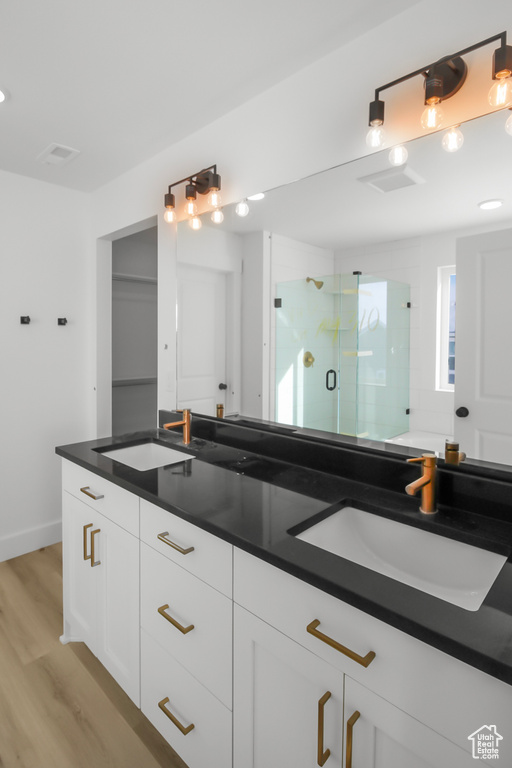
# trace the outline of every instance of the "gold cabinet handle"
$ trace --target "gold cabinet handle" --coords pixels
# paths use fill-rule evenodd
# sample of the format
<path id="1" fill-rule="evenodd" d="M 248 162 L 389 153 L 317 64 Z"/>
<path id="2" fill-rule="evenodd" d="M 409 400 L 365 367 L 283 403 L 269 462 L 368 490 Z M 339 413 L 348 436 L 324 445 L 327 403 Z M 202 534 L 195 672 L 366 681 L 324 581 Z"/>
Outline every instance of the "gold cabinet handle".
<path id="1" fill-rule="evenodd" d="M 345 768 L 352 768 L 352 760 L 353 738 L 353 727 L 355 723 L 356 723 L 360 716 L 360 711 L 355 711 L 347 721 L 346 746 L 346 759 Z"/>
<path id="2" fill-rule="evenodd" d="M 347 656 L 352 660 L 360 664 L 364 667 L 368 667 L 375 657 L 375 652 L 371 651 L 367 653 L 364 657 L 361 656 L 319 631 L 317 628 L 320 624 L 320 620 L 314 619 L 307 627 L 307 632 L 311 634 L 339 652 Z"/>
<path id="3" fill-rule="evenodd" d="M 93 525 L 92 523 L 83 526 L 83 559 L 84 561 L 92 559 L 91 558 L 91 554 L 87 554 L 87 532 L 90 527 L 91 529 Z"/>
<path id="4" fill-rule="evenodd" d="M 166 613 L 169 608 L 169 604 L 165 604 L 157 609 L 159 614 L 169 622 L 182 633 L 186 634 L 195 628 L 193 624 L 192 624 L 187 627 L 185 627 L 178 623 L 173 617 Z"/>
<path id="5" fill-rule="evenodd" d="M 319 766 L 324 766 L 330 755 L 330 749 L 324 750 L 324 709 L 326 702 L 331 698 L 331 692 L 327 691 L 318 701 L 318 735 L 317 744 L 318 748 L 317 755 L 317 762 Z"/>
<path id="6" fill-rule="evenodd" d="M 192 729 L 196 726 L 192 723 L 186 727 L 182 725 L 176 717 L 168 710 L 167 710 L 165 705 L 170 701 L 168 696 L 158 703 L 158 706 L 162 711 L 180 731 L 183 735 L 187 735 Z"/>
<path id="7" fill-rule="evenodd" d="M 91 553 L 90 557 L 91 561 L 91 567 L 93 567 L 97 566 L 101 564 L 101 561 L 96 561 L 95 558 L 95 541 L 94 536 L 101 531 L 99 530 L 101 529 L 96 529 L 92 531 L 91 532 Z"/>
<path id="8" fill-rule="evenodd" d="M 94 500 L 98 500 L 104 498 L 104 494 L 98 494 L 96 495 L 90 491 L 90 488 L 91 487 L 88 486 L 80 488 L 80 491 L 86 495 Z"/>
<path id="9" fill-rule="evenodd" d="M 194 547 L 189 547 L 185 549 L 181 547 L 167 538 L 169 536 L 169 532 L 163 532 L 157 535 L 158 540 L 159 540 L 181 553 L 181 554 L 185 555 L 193 551 L 194 551 Z"/>

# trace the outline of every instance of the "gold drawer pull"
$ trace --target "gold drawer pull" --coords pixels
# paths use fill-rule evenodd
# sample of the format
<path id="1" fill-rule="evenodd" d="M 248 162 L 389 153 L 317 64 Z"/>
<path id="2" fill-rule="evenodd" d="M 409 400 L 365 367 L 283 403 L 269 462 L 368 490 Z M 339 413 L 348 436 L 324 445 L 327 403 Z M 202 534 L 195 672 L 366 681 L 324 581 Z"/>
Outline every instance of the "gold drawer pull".
<path id="1" fill-rule="evenodd" d="M 167 710 L 165 705 L 170 701 L 168 696 L 158 703 L 158 706 L 163 712 L 180 731 L 183 735 L 187 735 L 192 729 L 196 726 L 192 723 L 186 727 L 181 724 L 177 719 L 171 712 Z"/>
<path id="2" fill-rule="evenodd" d="M 324 706 L 331 696 L 331 692 L 327 691 L 320 699 L 318 702 L 318 737 L 317 742 L 318 748 L 317 761 L 319 766 L 324 766 L 330 755 L 330 749 L 324 750 Z"/>
<path id="3" fill-rule="evenodd" d="M 91 554 L 87 554 L 87 532 L 90 527 L 91 529 L 93 525 L 92 523 L 83 526 L 83 559 L 84 561 L 92 559 L 91 558 Z"/>
<path id="4" fill-rule="evenodd" d="M 375 657 L 376 653 L 372 651 L 368 652 L 366 656 L 362 657 L 326 635 L 319 631 L 317 628 L 320 624 L 320 620 L 314 619 L 307 627 L 307 631 L 314 636 L 326 643 L 326 644 L 360 664 L 364 667 L 368 667 Z"/>
<path id="5" fill-rule="evenodd" d="M 353 737 L 353 727 L 355 723 L 356 723 L 360 716 L 360 711 L 355 711 L 352 715 L 347 721 L 346 749 L 346 761 L 345 768 L 352 768 L 352 759 Z"/>
<path id="6" fill-rule="evenodd" d="M 104 498 L 104 494 L 98 494 L 96 495 L 90 491 L 90 486 L 86 486 L 81 488 L 80 487 L 80 491 L 86 495 L 94 500 L 98 500 Z"/>
<path id="7" fill-rule="evenodd" d="M 157 535 L 158 540 L 159 540 L 176 550 L 182 554 L 185 555 L 193 551 L 194 551 L 194 547 L 189 547 L 185 549 L 181 547 L 167 538 L 169 536 L 169 532 L 163 532 Z"/>
<path id="8" fill-rule="evenodd" d="M 96 561 L 95 558 L 95 541 L 94 536 L 101 531 L 99 530 L 101 529 L 96 529 L 92 531 L 91 532 L 91 557 L 90 555 L 91 563 L 91 567 L 93 567 L 97 566 L 101 564 L 101 561 Z"/>
<path id="9" fill-rule="evenodd" d="M 165 611 L 169 609 L 169 604 L 165 604 L 157 609 L 159 614 L 162 616 L 181 632 L 184 634 L 186 634 L 195 628 L 192 624 L 187 627 L 181 625 L 172 617 Z"/>

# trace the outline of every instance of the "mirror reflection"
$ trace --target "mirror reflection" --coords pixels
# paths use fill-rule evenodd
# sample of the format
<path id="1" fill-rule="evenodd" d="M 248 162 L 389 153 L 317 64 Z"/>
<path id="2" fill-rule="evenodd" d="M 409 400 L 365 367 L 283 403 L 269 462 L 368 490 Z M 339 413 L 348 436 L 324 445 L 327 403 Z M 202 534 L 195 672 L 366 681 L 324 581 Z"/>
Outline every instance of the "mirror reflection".
<path id="1" fill-rule="evenodd" d="M 455 437 L 469 457 L 512 464 L 512 367 L 506 321 L 512 278 L 512 213 L 506 172 L 512 153 L 512 138 L 504 131 L 508 111 L 494 113 L 461 126 L 465 142 L 458 153 L 443 152 L 441 132 L 409 142 L 406 165 L 391 166 L 388 149 L 268 192 L 262 200 L 248 201 L 248 215 L 238 216 L 234 205 L 223 208 L 224 222 L 214 225 L 209 213 L 203 214 L 201 231 L 192 231 L 186 221 L 178 225 L 178 406 L 216 415 L 216 404 L 222 404 L 225 412 L 369 440 L 383 440 L 443 452 L 445 439 Z M 485 210 L 478 204 L 491 199 L 502 201 L 502 206 Z"/>

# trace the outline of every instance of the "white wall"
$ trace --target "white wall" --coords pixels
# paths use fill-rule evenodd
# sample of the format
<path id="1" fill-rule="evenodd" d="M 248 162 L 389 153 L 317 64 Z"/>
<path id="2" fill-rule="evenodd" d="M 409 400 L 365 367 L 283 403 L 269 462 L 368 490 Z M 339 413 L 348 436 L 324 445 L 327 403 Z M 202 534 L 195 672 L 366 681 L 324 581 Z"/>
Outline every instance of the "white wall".
<path id="1" fill-rule="evenodd" d="M 60 540 L 60 460 L 54 453 L 54 446 L 92 438 L 94 397 L 91 364 L 93 349 L 92 330 L 94 326 L 93 284 L 88 251 L 90 224 L 88 213 L 88 196 L 0 171 L 0 204 L 1 262 L 0 293 L 1 351 L 0 462 L 2 477 L 0 524 L 0 561 Z M 30 325 L 20 325 L 20 315 L 30 315 Z M 67 326 L 57 326 L 57 317 L 67 317 Z"/>

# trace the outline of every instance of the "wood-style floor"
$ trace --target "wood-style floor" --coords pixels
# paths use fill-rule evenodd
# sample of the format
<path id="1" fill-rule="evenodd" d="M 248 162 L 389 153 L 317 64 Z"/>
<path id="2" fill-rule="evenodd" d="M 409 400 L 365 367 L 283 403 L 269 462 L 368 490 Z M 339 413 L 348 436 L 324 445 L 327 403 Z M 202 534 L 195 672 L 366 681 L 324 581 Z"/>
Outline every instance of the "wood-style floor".
<path id="1" fill-rule="evenodd" d="M 163 739 L 82 642 L 61 645 L 58 638 L 62 632 L 62 570 L 60 545 L 54 545 L 0 564 L 0 768 L 186 768 L 185 764 Z"/>

